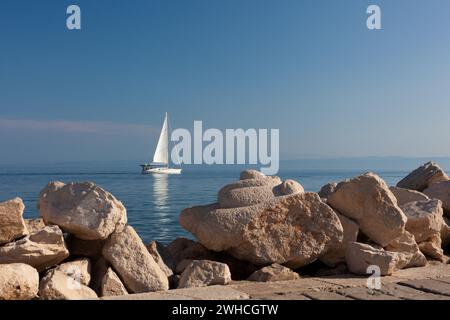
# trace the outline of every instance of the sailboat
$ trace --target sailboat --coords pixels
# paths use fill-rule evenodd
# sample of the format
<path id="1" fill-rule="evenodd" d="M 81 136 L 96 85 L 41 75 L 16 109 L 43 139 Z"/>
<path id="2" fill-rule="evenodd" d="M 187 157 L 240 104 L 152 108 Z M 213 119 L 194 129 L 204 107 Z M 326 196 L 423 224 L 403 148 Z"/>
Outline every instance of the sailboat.
<path id="1" fill-rule="evenodd" d="M 169 140 L 169 135 L 168 116 L 166 111 L 163 124 L 157 145 L 153 158 L 153 162 L 148 164 L 141 164 L 143 174 L 155 174 L 153 173 L 162 174 L 181 174 L 182 168 L 169 168 L 169 150 L 168 146 Z"/>

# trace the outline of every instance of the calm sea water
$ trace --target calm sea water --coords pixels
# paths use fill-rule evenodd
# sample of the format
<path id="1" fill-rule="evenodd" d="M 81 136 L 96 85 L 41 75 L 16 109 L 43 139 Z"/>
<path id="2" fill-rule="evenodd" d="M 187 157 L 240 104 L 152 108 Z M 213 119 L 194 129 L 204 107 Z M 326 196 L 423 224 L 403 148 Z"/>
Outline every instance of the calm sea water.
<path id="1" fill-rule="evenodd" d="M 129 223 L 134 227 L 146 243 L 152 240 L 158 240 L 166 243 L 178 236 L 193 237 L 181 228 L 178 222 L 178 216 L 183 208 L 215 202 L 218 190 L 225 184 L 238 180 L 239 174 L 242 168 L 232 167 L 185 168 L 182 175 L 141 175 L 139 167 L 134 164 L 63 164 L 32 166 L 8 166 L 0 168 L 0 202 L 18 196 L 24 200 L 26 207 L 25 218 L 38 217 L 37 202 L 39 191 L 50 181 L 92 181 L 110 192 L 123 202 L 127 209 Z M 317 191 L 326 183 L 332 181 L 340 181 L 368 171 L 362 168 L 349 169 L 303 168 L 297 168 L 293 165 L 280 168 L 279 176 L 285 179 L 290 178 L 299 181 L 307 191 Z M 409 168 L 404 170 L 380 170 L 376 171 L 389 185 L 393 185 L 409 172 Z"/>

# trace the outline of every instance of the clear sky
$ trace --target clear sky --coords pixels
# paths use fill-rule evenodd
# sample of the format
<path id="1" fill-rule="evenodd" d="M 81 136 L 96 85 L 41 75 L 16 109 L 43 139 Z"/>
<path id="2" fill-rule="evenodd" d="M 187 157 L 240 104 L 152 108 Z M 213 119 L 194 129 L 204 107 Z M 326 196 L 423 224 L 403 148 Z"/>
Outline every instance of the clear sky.
<path id="1" fill-rule="evenodd" d="M 205 128 L 280 128 L 281 159 L 310 157 L 373 156 L 450 156 L 450 0 L 370 0 L 314 0 L 134 0 L 49 0 L 45 1 L 1 0 L 0 8 L 0 162 L 148 159 L 152 153 L 164 112 L 169 112 L 172 127 L 192 128 L 193 120 L 203 120 Z M 366 27 L 366 9 L 370 3 L 380 5 L 382 12 L 382 31 L 369 31 Z M 82 12 L 82 31 L 69 31 L 66 27 L 66 7 L 71 4 L 80 5 Z"/>

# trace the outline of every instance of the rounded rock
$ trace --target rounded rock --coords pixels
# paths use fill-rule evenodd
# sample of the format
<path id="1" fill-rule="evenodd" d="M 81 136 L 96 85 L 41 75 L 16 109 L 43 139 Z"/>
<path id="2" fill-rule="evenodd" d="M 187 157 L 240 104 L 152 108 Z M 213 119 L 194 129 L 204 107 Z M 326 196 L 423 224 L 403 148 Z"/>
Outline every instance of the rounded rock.
<path id="1" fill-rule="evenodd" d="M 82 240 L 92 240 L 105 239 L 117 229 L 122 228 L 126 223 L 127 219 L 126 210 L 122 203 L 116 199 L 113 195 L 90 182 L 64 184 L 60 182 L 51 182 L 41 191 L 39 199 L 39 208 L 40 214 L 46 224 L 54 224 L 60 226 L 63 231 L 70 233 Z"/>

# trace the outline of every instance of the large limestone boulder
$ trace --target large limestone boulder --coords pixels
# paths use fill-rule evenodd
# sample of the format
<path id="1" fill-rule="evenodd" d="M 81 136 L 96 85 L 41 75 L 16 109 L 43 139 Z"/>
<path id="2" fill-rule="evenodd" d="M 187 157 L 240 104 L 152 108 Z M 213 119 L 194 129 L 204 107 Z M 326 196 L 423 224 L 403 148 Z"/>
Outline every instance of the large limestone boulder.
<path id="1" fill-rule="evenodd" d="M 30 265 L 37 269 L 40 272 L 50 267 L 58 264 L 64 260 L 69 256 L 69 253 L 65 246 L 63 234 L 58 226 L 48 226 L 43 229 L 14 242 L 5 245 L 0 248 L 0 264 L 11 263 L 25 263 Z"/>
<path id="2" fill-rule="evenodd" d="M 72 234 L 80 239 L 89 240 L 105 239 L 118 228 L 122 228 L 127 222 L 126 210 L 122 203 L 116 199 L 113 195 L 90 182 L 65 184 L 60 182 L 51 182 L 41 191 L 39 199 L 39 208 L 40 214 L 46 224 L 54 224 L 60 226 L 64 231 Z"/>
<path id="3" fill-rule="evenodd" d="M 256 271 L 247 279 L 248 281 L 265 282 L 283 281 L 292 280 L 296 280 L 300 278 L 299 274 L 295 272 L 290 269 L 278 264 L 273 264 Z"/>
<path id="4" fill-rule="evenodd" d="M 72 277 L 60 270 L 57 269 L 49 270 L 42 279 L 39 285 L 39 295 L 42 300 L 78 300 L 93 299 L 97 298 L 97 294 L 92 289 L 87 286 L 82 284 Z"/>
<path id="5" fill-rule="evenodd" d="M 422 193 L 414 190 L 405 189 L 397 187 L 390 187 L 391 192 L 393 193 L 397 200 L 397 205 L 401 206 L 410 202 L 429 200 L 429 197 Z"/>
<path id="6" fill-rule="evenodd" d="M 405 268 L 414 267 L 421 267 L 427 265 L 427 260 L 423 253 L 420 251 L 419 247 L 416 242 L 414 235 L 407 231 L 405 231 L 402 235 L 393 241 L 387 246 L 384 249 L 391 252 L 396 252 L 400 253 L 409 254 L 409 258 L 408 262 L 405 266 Z"/>
<path id="7" fill-rule="evenodd" d="M 236 258 L 260 265 L 278 263 L 293 268 L 301 267 L 312 262 L 329 249 L 332 244 L 342 240 L 343 234 L 343 229 L 338 217 L 330 207 L 321 201 L 318 195 L 314 193 L 302 193 L 286 196 L 282 196 L 251 206 L 235 208 L 220 208 L 218 204 L 190 208 L 183 210 L 180 216 L 180 224 L 187 230 L 194 234 L 200 242 L 207 248 L 214 251 L 226 251 Z"/>
<path id="8" fill-rule="evenodd" d="M 70 277 L 84 285 L 89 286 L 91 279 L 91 261 L 87 258 L 81 258 L 76 260 L 64 263 L 58 266 L 57 269 L 65 274 Z"/>
<path id="9" fill-rule="evenodd" d="M 231 281 L 231 274 L 229 269 L 226 264 L 213 261 L 205 260 L 194 260 L 189 264 L 183 272 L 179 281 L 178 288 L 202 287 L 212 285 L 225 285 Z"/>
<path id="10" fill-rule="evenodd" d="M 406 229 L 414 235 L 416 242 L 421 242 L 426 240 L 432 236 L 440 233 L 444 222 L 442 204 L 440 200 L 432 199 L 434 200 L 429 200 L 410 202 L 401 206 L 401 208 L 407 217 Z"/>
<path id="11" fill-rule="evenodd" d="M 119 296 L 128 295 L 128 291 L 127 290 L 115 272 L 110 268 L 108 268 L 108 269 L 102 280 L 101 285 L 101 295 L 102 297 L 109 296 Z"/>
<path id="12" fill-rule="evenodd" d="M 0 300 L 27 300 L 35 298 L 37 296 L 39 283 L 39 275 L 36 269 L 26 264 L 20 263 L 14 263 L 12 264 L 0 264 Z"/>
<path id="13" fill-rule="evenodd" d="M 368 269 L 371 266 L 376 266 L 380 268 L 380 275 L 390 275 L 396 271 L 401 269 L 408 265 L 410 261 L 410 255 L 402 253 L 386 251 L 383 248 L 379 249 L 366 244 L 356 242 L 352 242 L 347 245 L 346 260 L 348 269 L 353 273 L 361 275 L 366 275 L 371 274 Z"/>
<path id="14" fill-rule="evenodd" d="M 438 182 L 450 180 L 445 172 L 439 167 L 439 165 L 433 162 L 429 162 L 411 172 L 410 174 L 397 183 L 397 187 L 406 189 L 410 189 L 420 191 L 424 190 L 433 184 Z"/>
<path id="15" fill-rule="evenodd" d="M 424 190 L 424 193 L 428 196 L 433 199 L 438 199 L 442 201 L 443 208 L 447 215 L 449 215 L 450 213 L 450 181 L 442 181 L 444 182 L 440 182 L 432 184 L 431 186 Z"/>
<path id="16" fill-rule="evenodd" d="M 384 247 L 403 234 L 407 219 L 397 204 L 397 200 L 383 180 L 373 173 L 367 173 L 355 178 L 339 183 L 335 191 L 328 198 L 328 203 L 336 210 L 347 217 L 357 222 L 361 231 L 373 241 Z"/>
<path id="17" fill-rule="evenodd" d="M 342 262 L 345 262 L 345 258 L 347 246 L 348 243 L 357 241 L 359 231 L 359 227 L 357 223 L 350 219 L 336 212 L 343 227 L 343 236 L 342 240 L 335 243 L 330 248 L 325 254 L 320 257 L 320 261 L 331 267 L 333 267 Z"/>
<path id="18" fill-rule="evenodd" d="M 415 240 L 418 244 L 418 247 L 422 253 L 431 258 L 443 261 L 445 260 L 442 247 L 442 239 L 449 241 L 450 233 L 446 234 L 450 230 L 444 220 L 443 215 L 442 201 L 435 199 L 426 200 L 407 203 L 401 207 L 408 219 L 406 226 L 406 229 L 414 235 Z"/>
<path id="19" fill-rule="evenodd" d="M 114 232 L 105 244 L 103 248 L 103 255 L 111 264 L 122 280 L 127 289 L 134 293 L 140 293 L 152 291 L 168 290 L 169 286 L 168 279 L 166 275 L 157 264 L 134 229 L 130 226 L 126 226 L 124 229 L 118 232 Z"/>
<path id="20" fill-rule="evenodd" d="M 20 198 L 15 198 L 4 202 L 0 202 L 0 245 L 3 244 L 8 243 L 27 234 L 29 234 L 23 218 L 23 214 L 25 206 Z"/>

